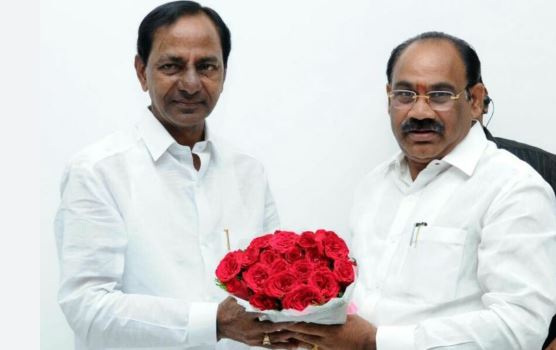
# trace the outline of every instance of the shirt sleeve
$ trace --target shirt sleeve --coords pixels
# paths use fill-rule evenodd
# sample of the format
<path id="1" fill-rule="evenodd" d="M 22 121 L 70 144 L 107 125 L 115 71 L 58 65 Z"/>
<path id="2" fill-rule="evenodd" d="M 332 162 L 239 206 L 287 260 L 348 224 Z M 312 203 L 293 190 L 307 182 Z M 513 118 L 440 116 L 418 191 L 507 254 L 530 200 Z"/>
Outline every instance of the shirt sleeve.
<path id="1" fill-rule="evenodd" d="M 91 348 L 181 346 L 191 346 L 216 343 L 216 314 L 217 304 L 197 304 L 192 301 L 148 295 L 126 293 L 121 289 L 125 262 L 125 254 L 128 241 L 125 224 L 114 200 L 101 174 L 89 166 L 75 165 L 68 168 L 64 175 L 61 188 L 62 196 L 61 203 L 55 219 L 55 229 L 61 274 L 58 300 L 69 324 L 81 341 Z"/>
<path id="2" fill-rule="evenodd" d="M 531 179 L 510 184 L 498 195 L 485 215 L 479 247 L 477 272 L 479 282 L 484 291 L 482 298 L 482 306 L 475 311 L 462 313 L 457 315 L 424 320 L 417 324 L 404 327 L 378 327 L 377 350 L 385 350 L 402 349 L 404 345 L 414 343 L 416 349 L 444 349 L 457 350 L 480 349 L 540 349 L 546 336 L 550 320 L 556 309 L 556 265 L 553 260 L 556 255 L 556 207 L 553 193 L 549 187 Z"/>

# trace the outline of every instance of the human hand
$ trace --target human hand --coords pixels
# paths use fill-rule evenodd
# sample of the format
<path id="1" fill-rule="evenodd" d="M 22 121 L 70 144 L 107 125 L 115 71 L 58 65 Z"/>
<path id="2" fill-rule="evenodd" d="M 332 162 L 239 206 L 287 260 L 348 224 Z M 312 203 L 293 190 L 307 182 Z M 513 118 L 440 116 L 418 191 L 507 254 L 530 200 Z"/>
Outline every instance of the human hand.
<path id="1" fill-rule="evenodd" d="M 246 312 L 244 308 L 238 304 L 233 297 L 228 297 L 219 304 L 217 315 L 217 336 L 218 340 L 225 338 L 233 339 L 251 346 L 263 346 L 270 349 L 296 349 L 299 341 L 293 340 L 293 333 L 283 329 L 291 323 L 274 323 L 267 321 L 258 321 L 260 315 L 256 313 Z M 267 336 L 270 344 L 263 344 L 263 339 Z"/>
<path id="2" fill-rule="evenodd" d="M 345 323 L 341 325 L 322 325 L 307 323 L 299 323 L 287 325 L 283 328 L 296 333 L 292 336 L 301 342 L 299 346 L 309 349 L 315 349 L 314 345 L 318 346 L 318 350 L 376 350 L 376 335 L 377 329 L 367 321 L 359 316 L 355 315 L 348 315 Z"/>
<path id="3" fill-rule="evenodd" d="M 556 339 L 554 339 L 548 346 L 548 347 L 544 349 L 546 350 L 556 350 Z"/>

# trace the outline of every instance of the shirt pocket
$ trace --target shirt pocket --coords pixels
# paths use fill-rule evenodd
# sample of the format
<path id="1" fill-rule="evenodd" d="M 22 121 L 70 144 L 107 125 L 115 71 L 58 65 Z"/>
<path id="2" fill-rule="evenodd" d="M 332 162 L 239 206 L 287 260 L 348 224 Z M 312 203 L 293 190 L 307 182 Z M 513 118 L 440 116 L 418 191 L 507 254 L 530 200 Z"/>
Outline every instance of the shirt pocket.
<path id="1" fill-rule="evenodd" d="M 399 276 L 399 281 L 402 288 L 402 294 L 424 302 L 433 304 L 444 303 L 454 299 L 457 291 L 457 285 L 459 277 L 467 231 L 463 229 L 446 227 L 424 226 L 414 235 L 415 242 L 407 248 L 406 253 Z"/>

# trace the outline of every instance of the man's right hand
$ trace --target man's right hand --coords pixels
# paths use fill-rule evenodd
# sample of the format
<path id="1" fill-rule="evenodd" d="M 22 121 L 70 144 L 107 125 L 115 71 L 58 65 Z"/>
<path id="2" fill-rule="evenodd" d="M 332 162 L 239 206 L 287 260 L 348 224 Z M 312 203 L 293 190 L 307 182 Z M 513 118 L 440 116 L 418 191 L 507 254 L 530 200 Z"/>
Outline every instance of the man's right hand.
<path id="1" fill-rule="evenodd" d="M 274 323 L 267 321 L 258 321 L 259 314 L 246 312 L 244 308 L 238 304 L 233 297 L 228 297 L 219 304 L 217 315 L 217 339 L 229 338 L 249 345 L 263 347 L 263 341 L 267 334 L 271 344 L 264 347 L 272 349 L 297 349 L 298 342 L 294 340 L 290 340 L 294 334 L 288 330 L 282 331 L 289 323 Z"/>

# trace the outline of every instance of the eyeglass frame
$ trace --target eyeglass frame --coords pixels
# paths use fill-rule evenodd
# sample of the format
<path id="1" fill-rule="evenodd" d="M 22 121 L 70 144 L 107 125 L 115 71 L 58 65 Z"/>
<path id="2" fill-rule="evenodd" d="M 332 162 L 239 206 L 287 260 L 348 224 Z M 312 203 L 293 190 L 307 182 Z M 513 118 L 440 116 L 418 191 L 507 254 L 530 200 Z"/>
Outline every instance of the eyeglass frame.
<path id="1" fill-rule="evenodd" d="M 392 101 L 394 96 L 394 92 L 398 92 L 402 91 L 411 93 L 413 96 L 412 102 L 407 104 L 402 104 L 402 108 L 393 106 L 393 108 L 400 110 L 406 110 L 412 109 L 419 97 L 425 98 L 430 108 L 436 111 L 447 111 L 451 109 L 453 105 L 448 108 L 439 110 L 433 107 L 430 102 L 430 98 L 429 94 L 436 93 L 446 93 L 451 95 L 450 100 L 452 103 L 460 98 L 461 94 L 466 91 L 468 91 L 468 86 L 456 94 L 454 92 L 445 90 L 436 90 L 430 91 L 424 94 L 417 94 L 417 92 L 410 90 L 403 89 L 399 89 L 391 90 L 388 96 Z M 403 106 L 407 106 L 407 108 L 403 107 Z"/>

